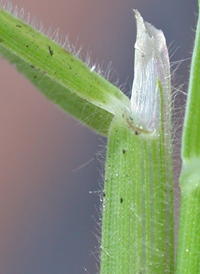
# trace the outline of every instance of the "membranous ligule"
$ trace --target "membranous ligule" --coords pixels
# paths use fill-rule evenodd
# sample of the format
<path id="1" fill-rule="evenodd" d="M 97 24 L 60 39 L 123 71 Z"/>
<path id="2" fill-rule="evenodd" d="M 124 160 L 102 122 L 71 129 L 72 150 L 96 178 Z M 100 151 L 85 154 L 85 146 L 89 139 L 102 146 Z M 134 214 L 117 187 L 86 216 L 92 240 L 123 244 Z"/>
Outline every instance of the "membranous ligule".
<path id="1" fill-rule="evenodd" d="M 137 39 L 135 45 L 135 55 L 134 78 L 132 89 L 132 93 L 130 105 L 130 112 L 124 111 L 126 112 L 125 116 L 128 124 L 136 133 L 150 134 L 158 136 L 162 126 L 162 122 L 166 120 L 166 115 L 169 115 L 170 109 L 166 110 L 164 106 L 170 105 L 167 102 L 171 96 L 170 91 L 170 70 L 168 53 L 165 38 L 163 33 L 161 30 L 157 30 L 154 26 L 144 21 L 138 11 L 134 11 L 137 23 Z"/>

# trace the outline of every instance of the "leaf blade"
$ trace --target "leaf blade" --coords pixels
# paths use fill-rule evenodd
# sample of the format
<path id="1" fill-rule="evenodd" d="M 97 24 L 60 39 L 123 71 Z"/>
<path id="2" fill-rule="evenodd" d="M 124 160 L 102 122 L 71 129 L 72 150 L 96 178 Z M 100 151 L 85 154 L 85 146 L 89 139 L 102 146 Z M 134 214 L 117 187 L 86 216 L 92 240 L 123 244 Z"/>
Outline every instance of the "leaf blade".
<path id="1" fill-rule="evenodd" d="M 124 106 L 129 107 L 129 99 L 116 87 L 88 67 L 80 60 L 67 51 L 55 42 L 14 16 L 0 8 L 0 52 L 3 57 L 15 64 L 17 69 L 27 77 L 35 85 L 41 90 L 44 95 L 65 110 L 89 126 L 98 131 L 102 134 L 106 135 L 108 130 L 109 125 L 117 109 Z M 71 107 L 72 102 L 77 102 L 76 107 Z M 87 108 L 87 113 L 82 113 L 84 108 Z M 64 102 L 68 99 L 69 103 Z"/>

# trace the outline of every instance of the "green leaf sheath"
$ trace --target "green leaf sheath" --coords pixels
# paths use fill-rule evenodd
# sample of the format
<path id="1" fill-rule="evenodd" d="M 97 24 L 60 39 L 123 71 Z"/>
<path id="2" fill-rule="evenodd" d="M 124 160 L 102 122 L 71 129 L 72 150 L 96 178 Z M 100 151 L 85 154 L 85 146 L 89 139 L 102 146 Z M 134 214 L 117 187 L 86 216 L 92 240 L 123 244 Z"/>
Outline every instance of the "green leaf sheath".
<path id="1" fill-rule="evenodd" d="M 111 121 L 117 109 L 125 106 L 129 108 L 130 103 L 128 97 L 123 94 L 120 90 L 88 67 L 80 60 L 67 51 L 55 42 L 3 9 L 0 9 L 0 54 L 10 62 L 34 84 L 42 93 L 56 104 L 69 113 L 100 133 L 106 135 Z"/>
<path id="2" fill-rule="evenodd" d="M 181 274 L 200 273 L 200 18 L 198 19 L 195 42 L 192 59 L 188 95 L 186 109 L 186 113 L 184 122 L 182 142 L 182 158 L 183 164 L 180 177 L 181 197 L 181 203 L 178 241 L 177 264 L 176 274 Z"/>
<path id="3" fill-rule="evenodd" d="M 104 195 L 102 229 L 101 262 L 101 274 L 135 274 L 174 273 L 174 238 L 173 195 L 172 154 L 172 146 L 166 147 L 163 130 L 157 139 L 144 135 L 134 131 L 129 127 L 122 114 L 118 114 L 113 120 L 109 131 L 106 166 Z"/>

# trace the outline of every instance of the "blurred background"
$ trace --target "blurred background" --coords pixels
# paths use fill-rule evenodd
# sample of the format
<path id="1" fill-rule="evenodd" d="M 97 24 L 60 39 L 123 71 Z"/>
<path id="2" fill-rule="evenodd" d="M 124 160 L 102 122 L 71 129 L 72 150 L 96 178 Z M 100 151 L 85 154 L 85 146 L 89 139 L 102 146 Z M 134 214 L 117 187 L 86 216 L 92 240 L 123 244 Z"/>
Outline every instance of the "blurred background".
<path id="1" fill-rule="evenodd" d="M 93 159 L 97 152 L 101 151 L 105 156 L 106 139 L 97 135 L 60 110 L 44 97 L 21 75 L 9 64 L 0 57 L 0 81 L 1 85 L 0 100 L 0 125 L 1 129 L 0 140 L 0 274 L 77 274 L 86 273 L 93 274 L 98 272 L 98 249 L 99 243 L 94 235 L 98 235 L 98 221 L 100 210 L 100 205 L 98 192 L 102 187 L 102 158 Z M 177 89 L 183 83 L 182 91 L 187 91 L 187 85 L 189 74 L 190 59 L 195 35 L 195 28 L 197 20 L 197 0 L 80 0 L 13 0 L 12 3 L 30 13 L 37 23 L 42 21 L 45 27 L 59 28 L 61 34 L 69 35 L 71 43 L 75 44 L 78 36 L 78 46 L 83 45 L 82 55 L 87 54 L 88 48 L 92 52 L 91 57 L 106 68 L 110 61 L 121 84 L 126 83 L 126 92 L 130 93 L 133 78 L 134 46 L 136 35 L 136 26 L 132 8 L 138 9 L 145 20 L 151 23 L 164 32 L 168 44 L 172 62 L 175 62 L 174 69 L 181 63 L 174 77 L 173 84 Z M 176 125 L 180 125 L 182 120 L 182 112 L 178 108 L 184 109 L 186 97 L 180 93 L 176 102 Z M 175 147 L 175 174 L 177 179 L 180 167 L 179 146 Z M 178 220 L 178 213 L 179 195 L 178 184 L 176 179 L 176 220 Z M 175 138 L 180 138 L 179 127 Z"/>

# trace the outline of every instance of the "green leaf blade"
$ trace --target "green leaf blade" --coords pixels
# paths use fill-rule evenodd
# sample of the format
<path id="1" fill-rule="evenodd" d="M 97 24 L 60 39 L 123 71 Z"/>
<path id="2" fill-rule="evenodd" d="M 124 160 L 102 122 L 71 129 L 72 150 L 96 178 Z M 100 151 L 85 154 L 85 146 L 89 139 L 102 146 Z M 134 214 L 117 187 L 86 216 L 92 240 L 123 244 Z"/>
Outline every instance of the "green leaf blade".
<path id="1" fill-rule="evenodd" d="M 129 108 L 129 99 L 116 87 L 88 67 L 80 60 L 67 51 L 59 45 L 41 33 L 4 10 L 0 8 L 0 54 L 11 62 L 15 64 L 17 69 L 22 73 L 35 85 L 41 90 L 43 94 L 72 115 L 81 120 L 91 127 L 103 134 L 106 135 L 108 130 L 109 125 L 116 110 L 125 106 Z M 84 115 L 83 111 L 85 108 L 88 110 Z M 71 107 L 74 103 L 77 107 Z M 68 103 L 65 102 L 67 99 Z"/>
<path id="2" fill-rule="evenodd" d="M 199 16 L 197 26 L 194 49 L 192 58 L 190 76 L 185 118 L 184 123 L 182 141 L 182 149 L 181 154 L 183 163 L 179 183 L 180 181 L 181 195 L 181 202 L 179 226 L 178 244 L 177 253 L 177 261 L 176 274 L 182 274 L 199 273 L 200 269 L 200 201 L 200 106 L 200 82 L 199 78 L 200 72 L 200 14 Z M 199 2 L 199 8 L 200 6 L 200 0 Z"/>
<path id="3" fill-rule="evenodd" d="M 182 141 L 182 158 L 185 162 L 193 157 L 200 157 L 200 143 L 199 139 L 200 133 L 200 86 L 199 82 L 200 70 L 200 19 L 198 19 L 196 34 L 195 42 L 192 59 L 190 76 L 188 93 L 187 97 L 186 114 L 185 112 L 184 127 Z"/>

